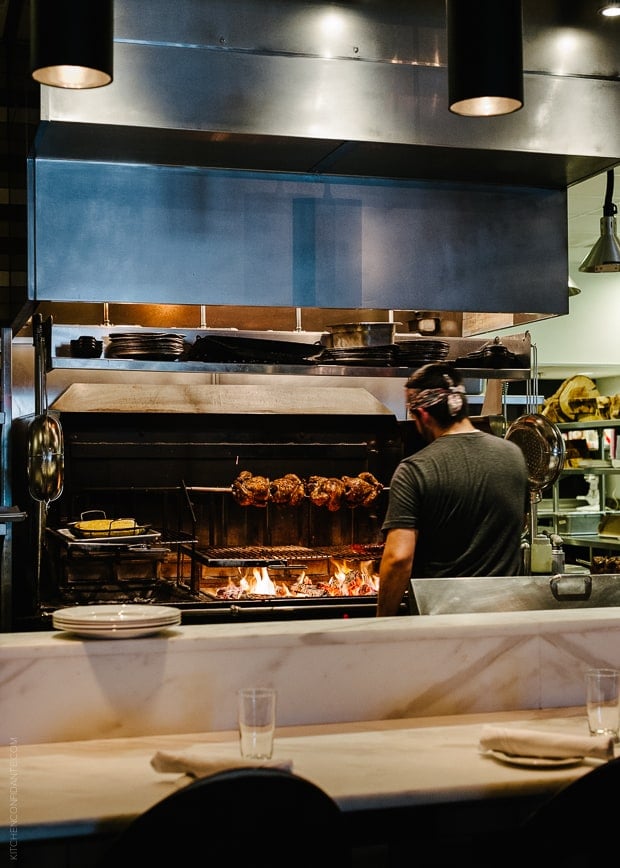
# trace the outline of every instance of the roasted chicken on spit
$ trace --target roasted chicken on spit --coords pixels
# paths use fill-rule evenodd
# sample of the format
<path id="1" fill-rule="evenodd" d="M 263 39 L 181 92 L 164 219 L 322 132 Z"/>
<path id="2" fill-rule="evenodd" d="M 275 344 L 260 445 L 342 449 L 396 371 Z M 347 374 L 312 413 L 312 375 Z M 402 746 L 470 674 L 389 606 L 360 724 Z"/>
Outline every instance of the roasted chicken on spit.
<path id="1" fill-rule="evenodd" d="M 357 477 L 344 476 L 340 478 L 335 477 L 311 476 L 306 482 L 292 472 L 273 480 L 259 475 L 255 476 L 248 470 L 242 472 L 232 483 L 231 491 L 236 502 L 241 506 L 266 507 L 269 502 L 284 506 L 298 506 L 306 497 L 316 507 L 327 507 L 328 511 L 336 512 L 345 504 L 351 508 L 370 506 L 383 489 L 383 485 L 369 472 L 362 472 Z"/>
<path id="2" fill-rule="evenodd" d="M 349 507 L 361 506 L 368 507 L 375 501 L 383 486 L 370 472 L 362 472 L 356 477 L 343 476 L 342 480 L 344 484 L 344 500 Z"/>
<path id="3" fill-rule="evenodd" d="M 272 502 L 282 505 L 292 506 L 296 506 L 303 501 L 306 495 L 304 483 L 296 474 L 288 473 L 272 482 L 270 488 L 270 495 Z"/>
<path id="4" fill-rule="evenodd" d="M 231 487 L 233 496 L 238 504 L 244 506 L 266 507 L 267 503 L 270 498 L 270 481 L 265 477 L 259 475 L 254 477 L 250 471 L 243 471 L 233 482 Z"/>
<path id="5" fill-rule="evenodd" d="M 329 511 L 335 512 L 340 508 L 345 489 L 343 481 L 339 478 L 331 477 L 311 476 L 307 483 L 307 494 L 312 503 L 317 506 L 326 506 Z"/>

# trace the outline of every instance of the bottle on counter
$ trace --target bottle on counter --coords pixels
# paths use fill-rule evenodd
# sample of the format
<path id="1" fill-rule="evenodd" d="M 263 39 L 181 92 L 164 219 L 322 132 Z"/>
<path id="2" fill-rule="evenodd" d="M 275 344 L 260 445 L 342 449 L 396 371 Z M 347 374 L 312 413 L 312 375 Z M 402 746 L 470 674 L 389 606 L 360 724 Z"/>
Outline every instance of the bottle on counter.
<path id="1" fill-rule="evenodd" d="M 551 541 L 547 535 L 543 534 L 536 534 L 532 541 L 530 554 L 531 572 L 534 574 L 551 574 L 553 565 L 552 556 L 552 548 Z"/>
<path id="2" fill-rule="evenodd" d="M 550 538 L 552 549 L 552 573 L 555 575 L 565 573 L 565 554 L 563 548 L 563 540 L 558 534 L 552 534 Z"/>
<path id="3" fill-rule="evenodd" d="M 565 573 L 565 554 L 563 548 L 560 546 L 552 546 L 552 573 L 555 575 Z"/>

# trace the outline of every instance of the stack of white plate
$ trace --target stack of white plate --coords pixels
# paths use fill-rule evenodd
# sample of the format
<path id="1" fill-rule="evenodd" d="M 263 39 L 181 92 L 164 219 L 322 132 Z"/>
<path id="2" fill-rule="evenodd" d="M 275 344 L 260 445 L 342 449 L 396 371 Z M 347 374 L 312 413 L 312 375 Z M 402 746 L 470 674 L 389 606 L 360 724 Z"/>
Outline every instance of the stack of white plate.
<path id="1" fill-rule="evenodd" d="M 181 612 L 178 608 L 164 606 L 132 604 L 99 604 L 101 605 L 79 606 L 57 610 L 53 614 L 53 625 L 56 629 L 69 632 L 82 637 L 110 639 L 129 639 L 150 635 L 181 623 Z"/>

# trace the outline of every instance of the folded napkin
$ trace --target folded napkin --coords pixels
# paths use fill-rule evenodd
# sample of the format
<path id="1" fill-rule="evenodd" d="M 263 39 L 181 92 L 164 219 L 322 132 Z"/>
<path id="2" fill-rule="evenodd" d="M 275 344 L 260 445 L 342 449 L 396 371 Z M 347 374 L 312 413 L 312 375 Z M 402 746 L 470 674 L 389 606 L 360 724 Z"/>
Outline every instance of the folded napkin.
<path id="1" fill-rule="evenodd" d="M 605 760 L 614 758 L 614 744 L 613 737 L 601 736 L 582 736 L 573 734 L 489 725 L 483 725 L 479 744 L 481 750 L 497 750 L 509 754 L 520 756 L 557 758 L 589 756 Z"/>
<path id="2" fill-rule="evenodd" d="M 157 751 L 151 760 L 151 764 L 155 771 L 163 773 L 177 772 L 187 774 L 199 778 L 226 769 L 245 767 L 274 768 L 292 771 L 292 760 L 288 759 L 255 760 L 247 759 L 237 756 L 223 756 L 213 757 L 211 745 L 208 752 L 203 745 L 195 745 L 187 749 L 176 752 Z"/>

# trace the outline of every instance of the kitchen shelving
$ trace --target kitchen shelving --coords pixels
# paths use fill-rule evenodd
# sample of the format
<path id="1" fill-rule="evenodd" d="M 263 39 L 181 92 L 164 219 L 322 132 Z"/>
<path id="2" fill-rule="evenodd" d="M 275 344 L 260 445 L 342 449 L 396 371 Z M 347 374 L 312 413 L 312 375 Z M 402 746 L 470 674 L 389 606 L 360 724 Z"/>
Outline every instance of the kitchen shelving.
<path id="1" fill-rule="evenodd" d="M 274 374 L 303 376 L 370 377 L 407 377 L 412 367 L 322 364 L 318 363 L 300 364 L 265 364 L 242 362 L 205 362 L 180 360 L 162 361 L 110 358 L 103 356 L 99 358 L 76 358 L 70 355 L 70 342 L 86 333 L 104 342 L 104 354 L 106 342 L 111 331 L 133 332 L 147 331 L 135 326 L 117 326 L 113 327 L 53 325 L 47 369 L 58 369 L 182 373 Z M 474 367 L 459 368 L 462 377 L 470 379 L 526 380 L 531 378 L 531 348 L 529 334 L 502 338 L 502 343 L 521 360 L 523 366 L 518 368 Z M 208 329 L 182 329 L 189 344 L 205 334 L 252 337 L 263 339 L 301 340 L 305 343 L 317 343 L 317 352 L 322 349 L 320 332 L 262 332 Z M 449 360 L 454 360 L 489 343 L 489 338 L 453 338 L 439 337 L 450 344 Z M 396 341 L 413 339 L 411 332 L 396 335 Z"/>
<path id="2" fill-rule="evenodd" d="M 599 509 L 594 511 L 598 516 L 620 514 L 620 510 L 610 509 L 607 504 L 606 480 L 608 476 L 620 474 L 620 465 L 605 456 L 605 449 L 603 439 L 603 431 L 620 428 L 620 419 L 596 419 L 562 423 L 556 423 L 560 432 L 585 431 L 596 431 L 598 445 L 597 450 L 599 457 L 591 460 L 586 459 L 577 467 L 565 466 L 552 487 L 552 502 L 551 511 L 539 510 L 539 519 L 550 518 L 555 532 L 561 533 L 565 545 L 584 547 L 590 549 L 590 560 L 594 550 L 620 550 L 620 539 L 602 536 L 597 533 L 577 533 L 563 534 L 558 527 L 558 516 L 567 514 L 567 510 L 560 507 L 559 485 L 561 478 L 591 475 L 599 478 Z"/>

